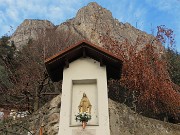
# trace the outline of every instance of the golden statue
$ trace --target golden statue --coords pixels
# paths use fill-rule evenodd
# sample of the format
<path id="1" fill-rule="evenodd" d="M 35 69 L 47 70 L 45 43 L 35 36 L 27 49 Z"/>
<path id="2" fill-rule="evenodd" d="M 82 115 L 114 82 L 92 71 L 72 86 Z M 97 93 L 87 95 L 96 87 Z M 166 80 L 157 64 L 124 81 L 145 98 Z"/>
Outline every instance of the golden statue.
<path id="1" fill-rule="evenodd" d="M 78 107 L 79 109 L 79 113 L 87 112 L 87 113 L 91 114 L 91 108 L 92 106 L 88 98 L 84 92 L 83 95 L 83 96 Z"/>

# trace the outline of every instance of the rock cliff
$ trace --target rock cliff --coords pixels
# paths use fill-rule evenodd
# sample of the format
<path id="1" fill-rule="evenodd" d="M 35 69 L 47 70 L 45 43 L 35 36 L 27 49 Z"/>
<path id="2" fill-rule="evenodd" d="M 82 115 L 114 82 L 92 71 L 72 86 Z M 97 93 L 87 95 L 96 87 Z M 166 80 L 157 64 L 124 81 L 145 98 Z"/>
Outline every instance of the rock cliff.
<path id="1" fill-rule="evenodd" d="M 63 41 L 63 46 L 67 46 L 71 45 L 75 43 L 79 40 L 85 39 L 97 45 L 102 47 L 110 41 L 119 44 L 128 40 L 129 44 L 134 45 L 137 40 L 138 36 L 142 36 L 142 34 L 144 39 L 138 46 L 137 51 L 142 49 L 144 47 L 145 43 L 150 42 L 154 38 L 153 36 L 139 30 L 135 28 L 128 23 L 123 24 L 116 19 L 114 19 L 110 11 L 100 6 L 96 3 L 92 2 L 87 5 L 79 10 L 74 18 L 70 19 L 56 27 L 49 21 L 45 20 L 25 20 L 17 29 L 13 35 L 11 39 L 12 40 L 13 40 L 17 48 L 21 48 L 21 46 L 25 45 L 28 41 L 32 39 L 35 40 L 43 34 L 43 36 L 46 32 L 45 29 L 55 29 L 53 33 L 53 36 L 57 36 L 61 37 L 64 42 Z M 47 54 L 47 58 L 48 57 L 52 55 L 56 53 L 61 49 L 56 46 L 62 47 L 58 43 L 53 45 L 51 44 L 47 44 L 47 49 L 52 48 L 54 48 L 53 53 L 53 54 Z M 128 46 L 124 46 L 124 50 L 126 50 Z"/>
<path id="2" fill-rule="evenodd" d="M 23 45 L 25 45 L 32 40 L 37 40 L 40 35 L 44 35 L 46 30 L 47 29 L 51 29 L 55 27 L 50 21 L 46 20 L 37 20 L 28 19 L 24 20 L 22 24 L 18 27 L 12 36 L 10 40 L 15 42 L 13 43 L 16 45 L 17 49 L 21 49 Z"/>
<path id="3" fill-rule="evenodd" d="M 88 5 L 80 9 L 77 13 L 75 17 L 59 25 L 53 34 L 61 36 L 61 40 L 66 42 L 63 42 L 63 46 L 69 46 L 79 41 L 80 40 L 87 40 L 99 46 L 103 47 L 107 46 L 111 44 L 122 44 L 128 40 L 129 45 L 130 45 L 134 46 L 137 41 L 138 37 L 144 38 L 138 43 L 136 50 L 137 51 L 141 50 L 144 47 L 147 42 L 151 42 L 154 38 L 153 36 L 146 33 L 135 28 L 128 23 L 123 24 L 116 19 L 113 18 L 112 13 L 108 10 L 102 7 L 96 3 L 89 3 Z M 47 49 L 52 48 L 54 48 L 53 53 L 53 54 L 46 54 L 46 57 L 48 57 L 56 53 L 60 50 L 57 46 L 61 46 L 57 43 L 56 44 L 55 42 L 53 47 L 52 44 L 46 44 L 47 48 Z M 121 48 L 124 52 L 128 50 L 128 46 L 124 45 L 125 46 L 121 46 Z M 160 45 L 161 46 L 156 45 L 158 51 L 162 46 Z M 156 44 L 158 44 L 157 41 Z"/>

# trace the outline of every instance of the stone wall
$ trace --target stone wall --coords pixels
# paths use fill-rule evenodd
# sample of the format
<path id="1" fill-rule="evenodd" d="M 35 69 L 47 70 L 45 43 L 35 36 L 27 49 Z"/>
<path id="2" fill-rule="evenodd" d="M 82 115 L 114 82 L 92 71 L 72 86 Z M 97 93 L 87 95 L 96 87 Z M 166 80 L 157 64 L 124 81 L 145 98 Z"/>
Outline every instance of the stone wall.
<path id="1" fill-rule="evenodd" d="M 110 119 L 110 123 L 111 135 L 180 135 L 180 125 L 173 124 L 165 122 L 160 121 L 153 119 L 145 117 L 136 113 L 126 106 L 126 105 L 118 103 L 109 99 L 109 105 Z"/>
<path id="2" fill-rule="evenodd" d="M 140 115 L 136 113 L 126 106 L 126 105 L 118 103 L 110 99 L 109 98 L 109 102 L 110 124 L 110 131 L 111 135 L 180 135 L 180 125 L 168 123 L 149 118 Z M 19 123 L 26 128 L 37 135 L 39 130 L 42 125 L 43 129 L 43 135 L 57 135 L 59 127 L 59 117 L 61 102 L 60 103 L 61 97 L 60 95 L 59 95 L 36 112 L 30 116 L 26 117 L 26 119 L 21 120 L 17 121 L 12 124 Z M 17 133 L 21 132 L 24 135 L 26 135 L 28 131 L 24 129 L 20 131 L 20 126 L 19 128 L 17 127 L 12 130 L 9 126 L 8 130 L 13 131 Z M 2 133 L 0 130 L 0 134 Z M 2 128 L 1 126 L 0 129 Z"/>

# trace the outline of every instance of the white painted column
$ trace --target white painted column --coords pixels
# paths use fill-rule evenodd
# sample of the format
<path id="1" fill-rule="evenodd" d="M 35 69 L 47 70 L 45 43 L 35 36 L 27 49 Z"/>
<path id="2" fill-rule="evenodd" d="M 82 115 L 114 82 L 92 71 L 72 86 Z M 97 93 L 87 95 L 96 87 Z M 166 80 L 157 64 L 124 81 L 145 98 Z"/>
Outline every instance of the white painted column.
<path id="1" fill-rule="evenodd" d="M 60 116 L 59 131 L 58 135 L 110 135 L 109 124 L 108 100 L 107 89 L 107 83 L 106 68 L 105 66 L 101 67 L 99 62 L 96 61 L 90 58 L 81 58 L 71 63 L 70 62 L 69 68 L 64 69 L 63 74 L 62 96 L 61 101 L 61 107 Z M 81 123 L 75 121 L 75 115 L 79 113 L 78 106 L 82 98 L 82 94 L 85 92 L 92 105 L 92 118 L 87 124 L 86 128 L 82 129 Z"/>

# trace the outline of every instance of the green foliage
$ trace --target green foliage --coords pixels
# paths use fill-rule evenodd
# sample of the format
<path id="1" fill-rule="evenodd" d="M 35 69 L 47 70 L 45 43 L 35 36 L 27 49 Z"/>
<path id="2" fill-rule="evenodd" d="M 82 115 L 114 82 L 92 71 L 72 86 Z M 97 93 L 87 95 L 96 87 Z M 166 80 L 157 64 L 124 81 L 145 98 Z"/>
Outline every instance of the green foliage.
<path id="1" fill-rule="evenodd" d="M 13 41 L 10 42 L 9 39 L 11 38 L 8 36 L 2 36 L 0 39 L 0 58 L 3 59 L 12 59 L 14 54 L 15 49 L 16 49 Z"/>
<path id="2" fill-rule="evenodd" d="M 89 122 L 87 121 L 91 120 L 91 115 L 87 113 L 83 112 L 85 113 L 77 113 L 79 114 L 74 116 L 76 117 L 75 120 L 77 121 L 84 122 L 82 121 Z"/>
<path id="3" fill-rule="evenodd" d="M 31 38 L 29 38 L 28 41 L 27 45 L 28 43 L 28 45 L 33 43 L 33 39 Z"/>
<path id="4" fill-rule="evenodd" d="M 8 44 L 10 37 L 8 36 L 2 36 L 0 39 L 0 85 L 6 88 L 11 88 L 13 86 L 13 82 L 12 84 L 11 79 L 9 75 L 10 75 L 10 71 L 12 73 L 10 68 L 11 68 L 10 66 L 13 59 L 14 51 L 14 47 L 13 49 L 10 45 L 9 47 Z"/>
<path id="5" fill-rule="evenodd" d="M 180 54 L 178 52 L 171 49 L 167 49 L 166 54 L 168 62 L 168 70 L 170 74 L 170 76 L 171 78 L 174 83 L 180 86 Z"/>
<path id="6" fill-rule="evenodd" d="M 10 38 L 11 37 L 4 35 L 6 36 L 2 36 L 0 39 L 0 45 L 5 46 L 7 46 L 8 42 L 8 41 Z"/>
<path id="7" fill-rule="evenodd" d="M 0 83 L 8 88 L 9 88 L 13 85 L 12 84 L 9 80 L 8 72 L 6 71 L 5 67 L 0 65 Z"/>

